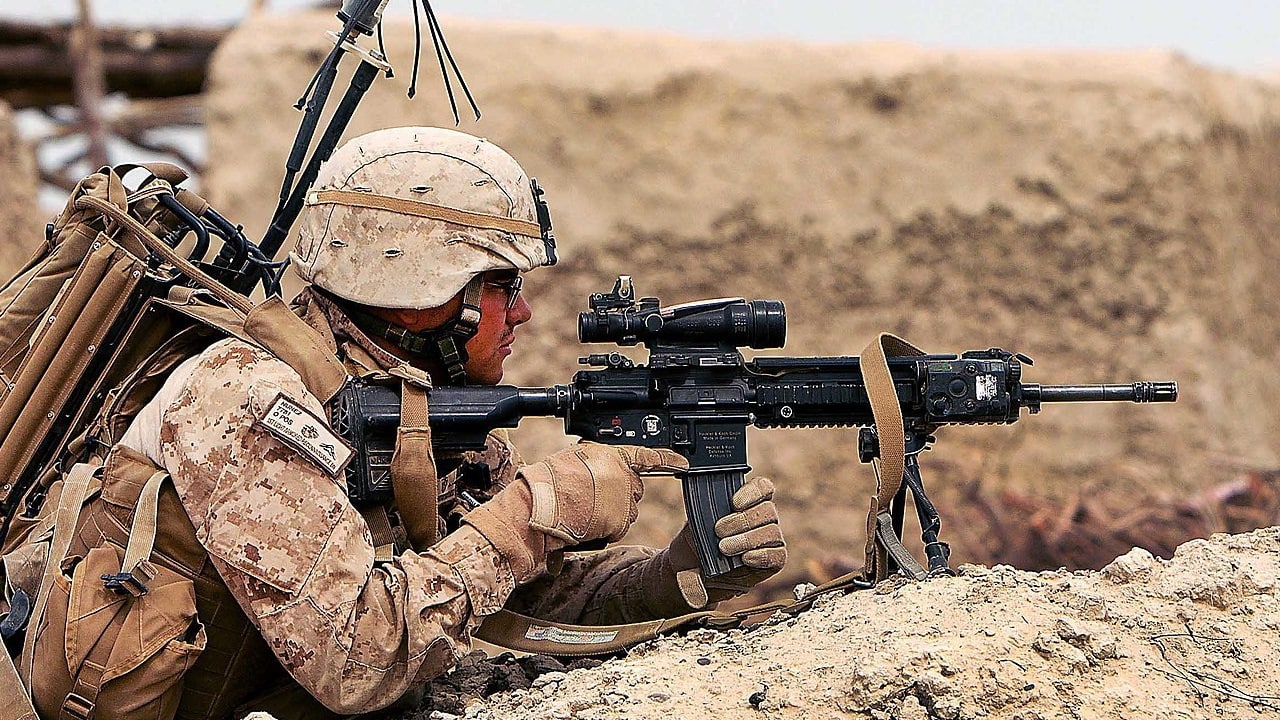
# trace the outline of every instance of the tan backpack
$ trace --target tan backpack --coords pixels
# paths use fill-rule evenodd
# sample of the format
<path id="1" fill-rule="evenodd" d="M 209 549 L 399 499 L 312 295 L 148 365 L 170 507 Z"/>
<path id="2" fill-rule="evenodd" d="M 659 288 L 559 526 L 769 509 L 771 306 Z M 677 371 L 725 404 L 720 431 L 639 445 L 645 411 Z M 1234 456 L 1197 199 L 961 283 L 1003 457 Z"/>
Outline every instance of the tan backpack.
<path id="1" fill-rule="evenodd" d="M 95 501 L 111 502 L 101 480 L 110 448 L 176 365 L 221 336 L 246 334 L 246 325 L 270 336 L 279 318 L 293 330 L 300 321 L 276 298 L 256 306 L 244 295 L 266 264 L 248 263 L 251 246 L 197 195 L 175 187 L 186 175 L 173 165 L 143 165 L 149 174 L 136 190 L 127 190 L 122 178 L 139 166 L 105 169 L 82 180 L 49 230 L 46 244 L 0 292 L 0 586 L 0 632 L 10 652 L 0 652 L 0 719 L 36 718 L 32 697 L 46 717 L 171 718 L 182 676 L 204 647 L 190 579 L 151 562 L 158 498 L 169 477 L 161 471 L 133 483 L 133 503 L 124 509 L 125 538 L 69 556 L 82 508 Z M 228 240 L 210 262 L 211 228 Z M 10 653 L 21 657 L 21 672 L 16 671 Z"/>

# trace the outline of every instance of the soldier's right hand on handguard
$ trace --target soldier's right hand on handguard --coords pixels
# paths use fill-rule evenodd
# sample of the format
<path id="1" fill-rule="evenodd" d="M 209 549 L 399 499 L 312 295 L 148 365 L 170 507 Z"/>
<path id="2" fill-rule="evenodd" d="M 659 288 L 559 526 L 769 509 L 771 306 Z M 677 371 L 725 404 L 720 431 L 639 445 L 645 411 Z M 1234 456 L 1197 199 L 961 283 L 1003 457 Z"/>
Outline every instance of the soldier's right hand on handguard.
<path id="1" fill-rule="evenodd" d="M 637 516 L 637 504 L 644 493 L 640 473 L 684 471 L 688 466 L 686 459 L 671 450 L 626 446 L 613 446 L 584 442 L 549 455 L 544 461 L 520 468 L 516 481 L 495 495 L 493 499 L 469 513 L 463 520 L 477 529 L 510 563 L 518 583 L 527 581 L 545 570 L 547 553 L 566 547 L 596 540 L 616 541 L 626 533 Z"/>

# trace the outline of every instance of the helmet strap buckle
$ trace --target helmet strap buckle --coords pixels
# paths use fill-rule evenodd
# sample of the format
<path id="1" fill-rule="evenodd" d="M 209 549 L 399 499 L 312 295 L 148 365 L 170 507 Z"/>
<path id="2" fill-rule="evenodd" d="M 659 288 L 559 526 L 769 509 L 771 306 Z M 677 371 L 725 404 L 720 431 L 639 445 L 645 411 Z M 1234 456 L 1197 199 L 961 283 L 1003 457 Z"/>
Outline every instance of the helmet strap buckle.
<path id="1" fill-rule="evenodd" d="M 481 319 L 480 301 L 483 290 L 482 275 L 476 275 L 465 286 L 462 305 L 457 317 L 437 329 L 423 332 L 417 332 L 365 312 L 351 304 L 329 294 L 330 298 L 336 301 L 346 314 L 368 335 L 384 339 L 410 354 L 437 362 L 447 374 L 449 383 L 453 385 L 464 385 L 466 381 L 465 364 L 468 358 L 465 345 L 478 332 Z"/>

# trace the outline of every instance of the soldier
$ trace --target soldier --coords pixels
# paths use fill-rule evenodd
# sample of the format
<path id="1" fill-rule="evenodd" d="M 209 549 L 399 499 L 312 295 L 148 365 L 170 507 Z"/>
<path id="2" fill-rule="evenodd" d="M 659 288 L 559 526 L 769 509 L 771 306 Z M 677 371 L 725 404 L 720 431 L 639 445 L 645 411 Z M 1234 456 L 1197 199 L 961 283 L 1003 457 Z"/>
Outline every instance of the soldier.
<path id="1" fill-rule="evenodd" d="M 670 451 L 581 443 L 526 466 L 502 435 L 491 434 L 486 452 L 435 458 L 439 505 L 423 511 L 402 497 L 384 507 L 355 509 L 330 454 L 342 442 L 330 427 L 326 409 L 288 364 L 252 344 L 229 338 L 179 366 L 120 442 L 167 472 L 215 573 L 196 583 L 198 613 L 208 632 L 207 646 L 186 678 L 178 717 L 222 717 L 252 709 L 317 717 L 311 697 L 336 714 L 354 714 L 386 707 L 412 688 L 448 670 L 469 647 L 469 635 L 485 616 L 505 607 L 550 620 L 594 624 L 631 622 L 680 615 L 748 588 L 705 588 L 685 530 L 664 549 L 616 546 L 593 552 L 564 552 L 565 548 L 592 540 L 617 541 L 629 530 L 643 489 L 641 473 L 684 470 L 686 461 Z M 406 127 L 375 132 L 352 140 L 334 154 L 308 198 L 292 263 L 308 285 L 295 301 L 295 311 L 322 336 L 353 379 L 400 383 L 411 393 L 434 385 L 499 383 L 519 327 L 532 316 L 520 273 L 555 262 L 548 219 L 539 217 L 537 188 L 508 154 L 484 140 L 451 130 Z M 723 551 L 758 569 L 752 583 L 778 572 L 787 558 L 769 481 L 756 478 L 734 497 L 738 512 L 721 522 Z M 411 464 L 433 463 L 430 451 L 407 443 L 399 450 Z M 281 412 L 300 420 L 304 440 L 278 427 Z"/>

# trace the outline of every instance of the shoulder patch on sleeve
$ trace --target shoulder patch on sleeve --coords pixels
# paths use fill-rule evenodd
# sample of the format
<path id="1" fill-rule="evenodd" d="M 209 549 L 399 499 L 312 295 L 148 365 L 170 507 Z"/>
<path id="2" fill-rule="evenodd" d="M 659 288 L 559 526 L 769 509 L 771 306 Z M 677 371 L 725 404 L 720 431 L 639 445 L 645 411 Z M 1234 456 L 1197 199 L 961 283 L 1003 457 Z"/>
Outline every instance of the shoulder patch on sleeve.
<path id="1" fill-rule="evenodd" d="M 314 413 L 272 383 L 257 383 L 251 390 L 251 402 L 255 425 L 262 428 L 318 466 L 331 477 L 337 477 L 354 455 L 354 449 L 330 429 L 328 425 Z"/>

